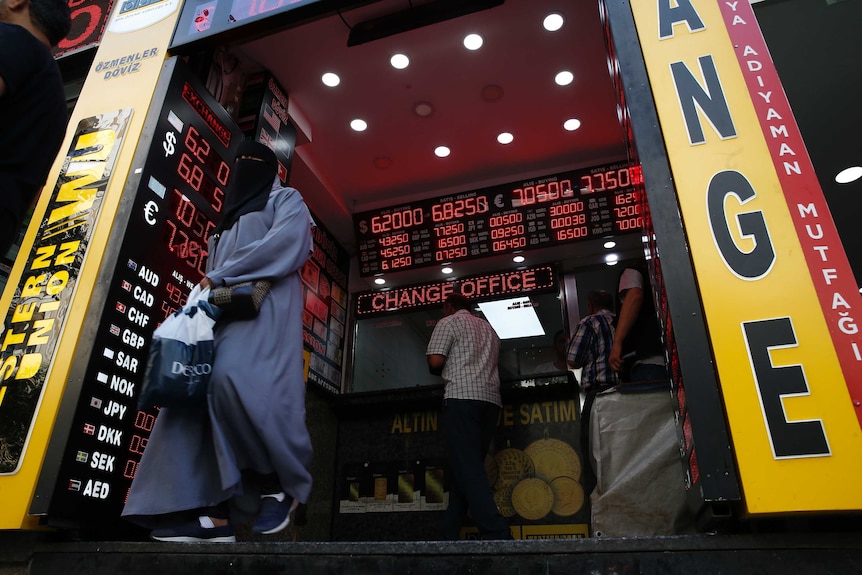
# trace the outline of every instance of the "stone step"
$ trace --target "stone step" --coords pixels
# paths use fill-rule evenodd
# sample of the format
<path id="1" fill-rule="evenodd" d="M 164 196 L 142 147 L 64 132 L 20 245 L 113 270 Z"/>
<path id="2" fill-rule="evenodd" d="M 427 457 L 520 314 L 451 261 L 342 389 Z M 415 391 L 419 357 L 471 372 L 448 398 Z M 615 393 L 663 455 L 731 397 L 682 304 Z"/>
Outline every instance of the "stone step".
<path id="1" fill-rule="evenodd" d="M 772 575 L 849 574 L 862 573 L 862 533 L 799 533 L 767 535 L 702 535 L 640 538 L 494 542 L 487 541 L 378 543 L 265 543 L 201 544 L 101 542 L 48 542 L 35 545 L 27 575 L 218 575 L 253 574 L 376 575 L 404 574 L 417 575 L 474 575 L 478 574 L 525 575 L 648 575 L 687 574 Z M 0 563 L 0 574 L 6 573 Z"/>

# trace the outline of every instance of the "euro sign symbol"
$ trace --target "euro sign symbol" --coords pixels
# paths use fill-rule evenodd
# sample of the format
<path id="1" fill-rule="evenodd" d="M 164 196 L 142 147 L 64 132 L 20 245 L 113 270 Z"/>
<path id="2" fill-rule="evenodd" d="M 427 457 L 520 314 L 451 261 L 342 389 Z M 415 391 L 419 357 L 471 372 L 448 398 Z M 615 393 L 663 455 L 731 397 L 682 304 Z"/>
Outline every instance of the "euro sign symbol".
<path id="1" fill-rule="evenodd" d="M 166 132 L 165 140 L 163 143 L 163 147 L 166 153 L 164 157 L 169 157 L 175 152 L 176 136 L 173 131 Z"/>
<path id="2" fill-rule="evenodd" d="M 146 221 L 150 226 L 155 225 L 156 221 L 156 215 L 159 211 L 158 206 L 154 201 L 149 201 L 144 207 L 144 216 Z"/>
<path id="3" fill-rule="evenodd" d="M 499 208 L 505 207 L 504 206 L 503 195 L 501 194 L 497 194 L 494 199 L 494 205 Z"/>
<path id="4" fill-rule="evenodd" d="M 363 234 L 367 233 L 368 229 L 368 228 L 367 224 L 365 220 L 361 220 L 358 225 L 359 231 Z"/>

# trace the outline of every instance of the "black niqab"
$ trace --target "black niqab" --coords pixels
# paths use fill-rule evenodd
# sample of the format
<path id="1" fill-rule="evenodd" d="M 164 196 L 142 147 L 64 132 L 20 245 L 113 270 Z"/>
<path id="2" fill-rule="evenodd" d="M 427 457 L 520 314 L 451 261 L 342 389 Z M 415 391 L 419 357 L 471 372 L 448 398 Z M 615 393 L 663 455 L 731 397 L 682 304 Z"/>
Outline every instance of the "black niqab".
<path id="1" fill-rule="evenodd" d="M 245 141 L 240 143 L 235 161 L 225 193 L 224 208 L 224 218 L 216 230 L 218 234 L 232 227 L 241 216 L 247 213 L 261 210 L 265 207 L 277 172 L 277 162 L 274 152 L 263 144 L 253 141 Z"/>

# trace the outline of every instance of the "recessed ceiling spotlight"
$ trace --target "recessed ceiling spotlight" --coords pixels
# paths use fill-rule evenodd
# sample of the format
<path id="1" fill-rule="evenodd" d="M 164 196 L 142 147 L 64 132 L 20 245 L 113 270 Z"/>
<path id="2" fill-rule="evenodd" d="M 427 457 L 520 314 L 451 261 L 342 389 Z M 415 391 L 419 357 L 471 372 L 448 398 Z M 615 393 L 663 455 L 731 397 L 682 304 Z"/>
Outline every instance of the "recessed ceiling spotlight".
<path id="1" fill-rule="evenodd" d="M 510 133 L 504 132 L 497 135 L 497 141 L 501 144 L 505 145 L 511 143 L 515 137 Z"/>
<path id="2" fill-rule="evenodd" d="M 607 249 L 611 249 L 615 247 L 616 246 L 616 242 L 614 241 L 609 241 L 611 240 L 607 241 L 603 244 L 603 247 Z"/>
<path id="3" fill-rule="evenodd" d="M 609 265 L 613 265 L 618 262 L 619 258 L 620 257 L 616 254 L 609 254 L 605 256 L 605 260 Z"/>
<path id="4" fill-rule="evenodd" d="M 386 283 L 384 278 L 383 280 L 383 278 L 381 277 L 375 278 L 374 283 L 378 285 L 382 285 Z"/>
<path id="5" fill-rule="evenodd" d="M 409 66 L 409 59 L 406 55 L 398 53 L 392 56 L 390 60 L 392 66 L 397 69 L 404 69 Z"/>
<path id="6" fill-rule="evenodd" d="M 383 170 L 387 169 L 391 167 L 393 163 L 392 158 L 384 156 L 379 156 L 374 158 L 373 163 L 374 167 L 378 169 Z"/>
<path id="7" fill-rule="evenodd" d="M 450 274 L 453 272 L 453 268 L 449 267 L 443 267 L 440 271 L 444 274 Z"/>
<path id="8" fill-rule="evenodd" d="M 422 101 L 424 102 L 417 102 L 414 106 L 414 112 L 416 115 L 424 118 L 432 115 L 434 111 L 432 104 Z"/>
<path id="9" fill-rule="evenodd" d="M 576 118 L 572 118 L 565 121 L 563 125 L 564 129 L 568 131 L 574 131 L 578 129 L 581 125 L 581 121 Z"/>
<path id="10" fill-rule="evenodd" d="M 616 260 L 612 260 L 614 261 L 608 261 L 607 260 L 606 265 L 611 266 L 617 265 L 618 261 Z"/>
<path id="11" fill-rule="evenodd" d="M 563 86 L 569 85 L 573 82 L 574 76 L 572 72 L 568 71 L 560 71 L 555 77 L 555 81 L 558 85 Z"/>
<path id="12" fill-rule="evenodd" d="M 434 151 L 435 155 L 442 158 L 446 157 L 450 155 L 451 151 L 448 147 L 444 146 L 438 146 Z"/>
<path id="13" fill-rule="evenodd" d="M 545 17 L 543 21 L 543 27 L 548 31 L 553 32 L 561 29 L 564 23 L 564 19 L 562 15 L 556 12 L 552 12 Z"/>
<path id="14" fill-rule="evenodd" d="M 504 93 L 503 88 L 498 85 L 487 85 L 482 88 L 481 93 L 481 97 L 483 101 L 488 102 L 494 102 L 499 100 L 503 97 Z"/>
<path id="15" fill-rule="evenodd" d="M 838 173 L 835 178 L 835 182 L 842 184 L 850 183 L 857 180 L 862 177 L 862 167 L 858 166 L 854 166 L 845 169 Z"/>
<path id="16" fill-rule="evenodd" d="M 483 44 L 483 38 L 478 34 L 473 33 L 466 36 L 463 41 L 464 47 L 471 51 L 478 50 Z"/>
<path id="17" fill-rule="evenodd" d="M 517 263 L 521 263 L 525 261 L 525 257 L 521 255 L 517 255 L 513 257 L 513 262 Z"/>
<path id="18" fill-rule="evenodd" d="M 365 131 L 368 126 L 364 120 L 360 119 L 355 119 L 350 122 L 351 128 L 355 131 L 360 132 Z"/>
<path id="19" fill-rule="evenodd" d="M 327 72 L 322 75 L 321 80 L 326 86 L 333 87 L 340 85 L 340 77 L 336 74 L 331 72 Z"/>

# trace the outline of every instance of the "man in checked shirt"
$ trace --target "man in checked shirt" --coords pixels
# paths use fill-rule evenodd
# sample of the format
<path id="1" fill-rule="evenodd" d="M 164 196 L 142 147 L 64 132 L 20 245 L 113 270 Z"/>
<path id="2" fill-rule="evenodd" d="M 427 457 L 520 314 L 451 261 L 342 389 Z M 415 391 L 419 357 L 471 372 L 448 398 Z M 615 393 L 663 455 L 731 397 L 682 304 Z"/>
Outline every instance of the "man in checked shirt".
<path id="1" fill-rule="evenodd" d="M 442 375 L 445 385 L 442 420 L 451 462 L 452 476 L 448 506 L 444 521 L 443 538 L 447 540 L 458 540 L 462 523 L 468 509 L 477 526 L 482 539 L 513 539 L 508 524 L 499 513 L 485 472 L 484 461 L 495 432 L 499 413 L 502 406 L 498 368 L 500 340 L 488 322 L 471 314 L 471 303 L 461 294 L 453 293 L 446 299 L 443 307 L 444 317 L 437 324 L 432 334 L 426 353 L 431 374 Z"/>

